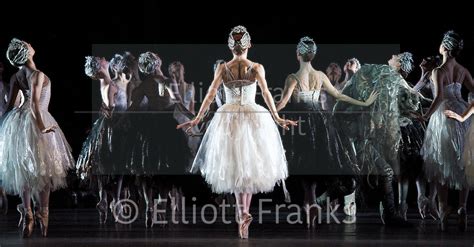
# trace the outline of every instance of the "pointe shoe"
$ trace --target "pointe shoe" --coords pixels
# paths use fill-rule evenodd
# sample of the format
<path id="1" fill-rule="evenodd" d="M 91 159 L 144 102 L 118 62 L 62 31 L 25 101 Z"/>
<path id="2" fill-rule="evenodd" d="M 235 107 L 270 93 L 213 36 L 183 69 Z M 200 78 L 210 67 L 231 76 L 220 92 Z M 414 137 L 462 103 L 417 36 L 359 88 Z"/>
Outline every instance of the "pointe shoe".
<path id="1" fill-rule="evenodd" d="M 243 223 L 242 216 L 239 215 L 237 220 L 238 226 L 238 230 L 239 238 L 243 239 L 243 230 L 242 232 L 243 228 L 242 227 Z"/>
<path id="2" fill-rule="evenodd" d="M 153 208 L 149 208 L 146 210 L 145 217 L 145 224 L 146 228 L 152 228 L 153 226 Z"/>
<path id="3" fill-rule="evenodd" d="M 458 225 L 459 231 L 463 232 L 466 231 L 467 227 L 467 213 L 465 208 L 464 207 L 460 207 L 462 208 L 459 208 L 457 214 L 458 212 L 458 217 L 459 217 L 458 221 Z"/>
<path id="4" fill-rule="evenodd" d="M 114 214 L 115 206 L 115 199 L 113 199 L 108 206 L 109 206 L 110 211 Z"/>
<path id="5" fill-rule="evenodd" d="M 170 191 L 169 190 L 168 196 L 170 199 L 170 207 L 173 213 L 179 210 L 178 199 L 180 196 L 179 190 L 174 185 Z"/>
<path id="6" fill-rule="evenodd" d="M 34 226 L 34 222 L 33 213 L 31 208 L 27 208 L 29 209 L 24 209 L 23 227 L 22 232 L 23 230 L 23 237 L 25 238 L 29 238 L 31 235 L 33 231 Z"/>
<path id="7" fill-rule="evenodd" d="M 315 228 L 316 224 L 316 220 L 319 214 L 320 206 L 319 208 L 318 204 L 313 204 L 313 205 L 311 208 L 309 205 L 305 206 L 306 218 L 306 224 L 308 229 L 311 228 Z"/>
<path id="8" fill-rule="evenodd" d="M 447 231 L 448 224 L 448 220 L 450 213 L 451 215 L 452 210 L 449 206 L 448 208 L 444 210 L 440 210 L 440 228 L 443 232 Z"/>
<path id="9" fill-rule="evenodd" d="M 41 209 L 35 213 L 35 215 L 39 223 L 41 231 L 41 233 L 43 237 L 47 237 L 48 228 L 49 222 L 49 209 L 47 208 L 43 208 Z"/>
<path id="10" fill-rule="evenodd" d="M 109 207 L 111 211 L 116 223 L 119 221 L 120 217 L 122 217 L 124 212 L 123 213 L 124 209 L 122 204 L 115 203 L 115 199 L 110 203 Z"/>
<path id="11" fill-rule="evenodd" d="M 418 205 L 419 213 L 422 219 L 425 219 L 428 211 L 428 207 L 429 201 L 427 197 L 423 196 L 422 196 L 417 199 Z"/>
<path id="12" fill-rule="evenodd" d="M 400 206 L 399 212 L 401 217 L 406 221 L 407 221 L 407 214 L 408 206 L 406 202 L 404 204 L 403 202 Z"/>
<path id="13" fill-rule="evenodd" d="M 357 210 L 357 205 L 355 199 L 355 192 L 352 193 L 352 194 L 345 196 L 344 197 L 344 204 L 345 204 L 343 209 L 344 213 L 348 216 L 356 216 Z"/>
<path id="14" fill-rule="evenodd" d="M 176 220 L 176 215 L 179 210 L 178 201 L 177 201 L 178 199 L 176 194 L 171 195 L 171 191 L 170 194 L 170 205 L 171 213 L 173 220 Z"/>
<path id="15" fill-rule="evenodd" d="M 99 213 L 99 223 L 101 224 L 105 224 L 107 220 L 108 213 L 107 208 L 107 201 L 105 200 L 101 200 L 96 206 L 97 209 Z"/>
<path id="16" fill-rule="evenodd" d="M 244 213 L 242 217 L 242 218 L 240 226 L 240 237 L 243 239 L 248 239 L 249 233 L 249 227 L 253 219 L 252 215 L 248 213 Z"/>
<path id="17" fill-rule="evenodd" d="M 167 225 L 166 220 L 166 213 L 160 212 L 162 213 L 159 213 L 157 214 L 158 222 L 159 225 L 164 228 Z"/>
<path id="18" fill-rule="evenodd" d="M 385 224 L 384 213 L 384 208 L 382 202 L 380 202 L 379 207 L 379 214 L 382 224 L 385 225 L 386 223 Z"/>
<path id="19" fill-rule="evenodd" d="M 435 201 L 429 201 L 427 209 L 428 214 L 435 220 L 439 219 L 440 217 L 440 213 L 437 206 Z"/>

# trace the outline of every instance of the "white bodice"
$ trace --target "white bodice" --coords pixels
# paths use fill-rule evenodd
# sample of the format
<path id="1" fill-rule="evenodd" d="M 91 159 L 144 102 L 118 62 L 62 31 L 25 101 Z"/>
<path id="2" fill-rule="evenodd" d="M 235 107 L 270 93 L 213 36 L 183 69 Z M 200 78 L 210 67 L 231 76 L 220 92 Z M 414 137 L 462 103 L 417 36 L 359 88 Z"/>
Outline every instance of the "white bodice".
<path id="1" fill-rule="evenodd" d="M 225 83 L 224 85 L 226 104 L 238 104 L 242 105 L 251 104 L 255 104 L 256 90 L 257 82 L 249 83 L 243 80 L 244 81 L 236 81 Z M 232 85 L 234 86 L 227 86 Z"/>

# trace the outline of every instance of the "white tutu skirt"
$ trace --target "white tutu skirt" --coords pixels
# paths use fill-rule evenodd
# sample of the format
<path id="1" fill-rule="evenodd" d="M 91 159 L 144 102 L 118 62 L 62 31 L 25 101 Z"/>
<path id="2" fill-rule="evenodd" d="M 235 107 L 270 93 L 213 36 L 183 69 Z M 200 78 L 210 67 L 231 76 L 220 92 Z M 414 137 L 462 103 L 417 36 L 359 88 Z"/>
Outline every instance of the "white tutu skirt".
<path id="1" fill-rule="evenodd" d="M 15 108 L 4 116 L 0 131 L 0 180 L 3 180 L 3 185 L 7 192 L 13 194 L 20 194 L 25 187 L 31 189 L 32 193 L 39 192 L 48 187 L 52 190 L 58 189 L 66 186 L 66 180 L 67 170 L 73 168 L 75 163 L 71 153 L 71 149 L 64 136 L 63 132 L 58 128 L 53 132 L 43 134 L 37 126 L 35 119 L 28 104 L 24 104 L 22 108 Z M 59 126 L 48 111 L 42 110 L 41 112 L 43 121 L 46 126 Z"/>
<path id="2" fill-rule="evenodd" d="M 192 169 L 193 172 L 200 171 L 202 175 L 215 193 L 250 193 L 269 192 L 273 191 L 275 184 L 288 177 L 287 162 L 279 131 L 268 110 L 257 104 L 253 103 L 244 105 L 234 104 L 225 104 L 217 110 L 204 136 L 194 161 Z"/>
<path id="3" fill-rule="evenodd" d="M 431 117 L 426 130 L 424 142 L 421 151 L 422 156 L 424 160 L 424 171 L 428 181 L 432 181 L 447 185 L 451 188 L 459 190 L 464 188 L 466 184 L 465 164 L 461 160 L 462 154 L 464 149 L 465 137 L 467 131 L 468 123 L 466 122 L 462 123 L 453 119 L 447 117 L 444 113 L 445 110 L 452 110 L 459 114 L 463 113 L 467 107 L 467 103 L 455 100 L 444 100 Z"/>
<path id="4" fill-rule="evenodd" d="M 464 149 L 462 157 L 462 164 L 463 162 L 465 169 L 466 167 L 466 175 L 470 189 L 474 189 L 474 124 L 473 120 L 471 120 L 471 124 L 469 129 L 465 137 Z"/>

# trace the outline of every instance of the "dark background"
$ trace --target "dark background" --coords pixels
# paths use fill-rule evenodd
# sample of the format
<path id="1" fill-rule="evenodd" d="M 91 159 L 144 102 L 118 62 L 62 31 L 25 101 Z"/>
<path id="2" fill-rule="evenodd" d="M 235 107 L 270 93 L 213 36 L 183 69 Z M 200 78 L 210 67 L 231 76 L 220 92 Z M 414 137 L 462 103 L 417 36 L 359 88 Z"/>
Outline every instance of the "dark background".
<path id="1" fill-rule="evenodd" d="M 275 61 L 279 64 L 288 64 L 288 68 L 273 70 L 284 75 L 295 71 L 298 66 L 294 57 L 294 46 L 303 35 L 313 37 L 320 46 L 318 56 L 313 64 L 318 69 L 325 69 L 330 60 L 341 64 L 349 57 L 358 56 L 362 62 L 385 63 L 391 54 L 385 54 L 357 52 L 335 56 L 331 60 L 331 54 L 325 54 L 324 44 L 361 44 L 363 48 L 371 44 L 399 44 L 401 51 L 411 51 L 415 56 L 416 65 L 423 57 L 436 54 L 444 32 L 452 28 L 464 37 L 465 47 L 458 61 L 470 70 L 474 69 L 474 31 L 471 27 L 469 8 L 453 2 L 443 6 L 419 4 L 426 7 L 416 9 L 408 3 L 397 2 L 392 6 L 352 4 L 338 3 L 326 3 L 313 7 L 308 3 L 301 3 L 297 6 L 283 5 L 280 10 L 274 10 L 267 3 L 264 8 L 259 8 L 248 2 L 236 2 L 230 7 L 198 5 L 178 2 L 178 6 L 164 6 L 162 2 L 131 1 L 127 2 L 85 2 L 62 2 L 47 4 L 5 3 L 1 11 L 0 53 L 4 54 L 11 38 L 16 37 L 30 42 L 36 51 L 35 60 L 38 68 L 48 75 L 53 83 L 50 111 L 60 125 L 71 145 L 76 157 L 96 115 L 76 112 L 97 110 L 99 105 L 94 98 L 98 93 L 98 83 L 90 80 L 83 74 L 84 56 L 91 54 L 94 44 L 121 44 L 124 48 L 131 44 L 216 44 L 223 52 L 205 57 L 196 57 L 192 50 L 180 57 L 163 57 L 165 65 L 175 59 L 197 62 L 183 62 L 187 70 L 186 79 L 191 81 L 208 83 L 211 76 L 212 63 L 219 58 L 227 59 L 231 56 L 226 47 L 228 33 L 233 26 L 244 25 L 250 32 L 254 46 L 249 55 L 260 62 L 258 51 L 260 44 L 292 44 L 292 51 L 275 49 L 272 60 L 285 59 L 284 63 Z M 15 71 L 2 54 L 0 59 L 5 65 L 4 81 Z M 198 176 L 187 180 L 189 185 L 201 184 L 193 190 L 205 190 L 205 186 Z M 418 66 L 408 79 L 414 83 L 419 78 Z M 280 77 L 269 83 L 282 84 L 285 77 Z M 109 58 L 113 54 L 109 51 L 99 55 Z M 267 75 L 273 71 L 267 67 Z M 375 55 L 376 59 L 370 59 L 370 55 Z M 273 66 L 267 62 L 266 67 Z"/>

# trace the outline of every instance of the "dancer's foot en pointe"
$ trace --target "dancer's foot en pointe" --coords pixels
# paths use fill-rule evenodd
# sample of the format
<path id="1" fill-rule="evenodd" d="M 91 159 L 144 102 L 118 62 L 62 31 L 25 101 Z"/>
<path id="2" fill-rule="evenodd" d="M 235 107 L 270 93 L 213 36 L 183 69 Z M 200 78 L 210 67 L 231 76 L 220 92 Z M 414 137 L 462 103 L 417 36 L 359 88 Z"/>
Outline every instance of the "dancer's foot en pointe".
<path id="1" fill-rule="evenodd" d="M 117 200 L 113 199 L 109 206 L 110 209 L 114 218 L 116 223 L 119 222 L 120 217 L 122 217 L 123 216 L 123 212 L 124 208 L 122 204 L 118 202 L 116 204 L 116 201 Z"/>
<path id="2" fill-rule="evenodd" d="M 249 227 L 253 219 L 252 215 L 248 213 L 243 213 L 243 214 L 240 220 L 239 221 L 239 234 L 240 238 L 244 239 L 248 239 L 249 231 Z"/>
<path id="3" fill-rule="evenodd" d="M 35 213 L 36 219 L 38 220 L 40 227 L 41 231 L 41 235 L 44 237 L 48 237 L 47 236 L 49 221 L 49 211 L 48 207 L 42 207 L 40 210 Z"/>
<path id="4" fill-rule="evenodd" d="M 435 200 L 429 200 L 428 209 L 428 215 L 432 217 L 435 221 L 436 220 L 440 218 L 440 213 L 438 209 L 437 204 Z"/>
<path id="5" fill-rule="evenodd" d="M 33 213 L 31 208 L 26 208 L 24 209 L 23 224 L 23 230 L 22 228 L 24 238 L 29 238 L 31 235 L 33 231 L 34 226 L 34 222 Z"/>
<path id="6" fill-rule="evenodd" d="M 146 228 L 150 228 L 153 227 L 153 211 L 154 211 L 152 207 L 148 207 L 150 208 L 147 208 L 145 215 L 145 224 Z"/>
<path id="7" fill-rule="evenodd" d="M 449 215 L 450 215 L 452 211 L 451 207 L 440 207 L 440 228 L 442 232 L 447 231 L 448 225 L 448 221 Z"/>
<path id="8" fill-rule="evenodd" d="M 436 201 L 434 200 L 430 200 L 426 197 L 424 196 L 422 196 L 418 198 L 418 207 L 421 218 L 424 219 L 428 216 L 430 216 L 435 220 L 439 219 L 440 215 L 436 205 Z"/>
<path id="9" fill-rule="evenodd" d="M 321 207 L 317 204 L 316 203 L 310 206 L 308 203 L 305 207 L 306 219 L 306 224 L 308 229 L 311 228 L 315 228 L 316 224 L 316 220 L 318 216 L 320 213 Z M 327 209 L 330 210 L 332 209 Z"/>
<path id="10" fill-rule="evenodd" d="M 107 220 L 108 213 L 107 208 L 107 201 L 105 200 L 101 200 L 96 206 L 97 209 L 99 213 L 99 223 L 101 224 L 105 224 Z"/>
<path id="11" fill-rule="evenodd" d="M 399 208 L 400 213 L 400 217 L 404 219 L 406 222 L 407 220 L 407 214 L 408 206 L 406 202 L 404 202 L 400 204 L 400 210 Z"/>
<path id="12" fill-rule="evenodd" d="M 427 210 L 429 202 L 428 198 L 425 196 L 419 196 L 417 200 L 419 213 L 422 219 L 424 219 L 426 218 Z"/>

